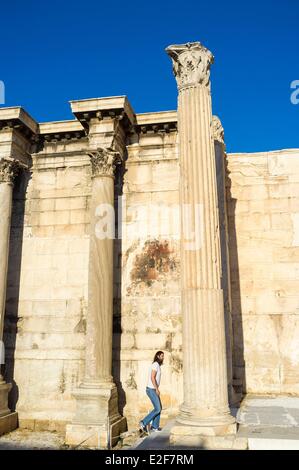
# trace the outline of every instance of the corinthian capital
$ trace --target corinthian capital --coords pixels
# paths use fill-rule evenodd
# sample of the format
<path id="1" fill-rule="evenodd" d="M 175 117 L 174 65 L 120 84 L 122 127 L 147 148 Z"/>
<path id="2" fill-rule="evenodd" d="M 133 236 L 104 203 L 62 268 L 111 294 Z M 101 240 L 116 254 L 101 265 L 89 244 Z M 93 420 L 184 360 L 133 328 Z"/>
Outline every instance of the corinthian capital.
<path id="1" fill-rule="evenodd" d="M 101 176 L 108 176 L 113 177 L 115 169 L 117 164 L 121 162 L 120 154 L 110 149 L 100 148 L 94 151 L 89 151 L 87 152 L 91 160 L 92 170 L 92 177 Z"/>
<path id="2" fill-rule="evenodd" d="M 20 167 L 17 161 L 12 159 L 5 158 L 0 160 L 0 183 L 8 183 L 13 184 L 14 179 L 20 168 Z"/>
<path id="3" fill-rule="evenodd" d="M 173 65 L 173 70 L 179 90 L 186 87 L 198 85 L 210 86 L 210 66 L 213 62 L 214 57 L 211 52 L 198 42 L 189 43 L 178 45 L 172 45 L 166 48 L 167 54 L 171 57 Z"/>
<path id="4" fill-rule="evenodd" d="M 223 145 L 225 145 L 224 140 L 224 130 L 221 122 L 219 118 L 219 117 L 214 115 L 212 119 L 212 132 L 214 140 L 218 141 L 219 142 Z"/>

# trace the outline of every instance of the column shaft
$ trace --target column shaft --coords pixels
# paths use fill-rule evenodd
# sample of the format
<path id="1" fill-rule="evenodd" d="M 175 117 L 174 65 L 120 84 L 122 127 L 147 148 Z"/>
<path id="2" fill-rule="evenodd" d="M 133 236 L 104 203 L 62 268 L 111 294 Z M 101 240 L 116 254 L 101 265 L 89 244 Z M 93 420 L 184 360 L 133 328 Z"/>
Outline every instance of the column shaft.
<path id="1" fill-rule="evenodd" d="M 12 207 L 13 185 L 14 176 L 17 169 L 17 162 L 11 159 L 2 159 L 0 162 L 0 212 L 1 216 L 0 231 L 0 342 L 0 366 L 5 358 L 1 357 L 3 349 L 2 345 L 4 324 L 6 297 L 7 279 L 10 234 Z M 13 384 L 6 383 L 0 372 L 0 434 L 13 431 L 17 426 L 17 412 L 11 412 L 8 406 L 8 396 Z"/>
<path id="2" fill-rule="evenodd" d="M 173 66 L 179 89 L 178 112 L 180 159 L 181 244 L 181 277 L 183 328 L 183 354 L 184 400 L 177 421 L 181 425 L 198 427 L 203 434 L 224 434 L 234 432 L 234 418 L 230 415 L 228 406 L 227 373 L 223 294 L 221 287 L 221 264 L 218 205 L 214 142 L 212 135 L 212 115 L 209 76 L 209 68 L 213 58 L 212 54 L 199 43 L 190 43 L 185 45 L 171 46 L 166 50 L 173 61 Z M 192 245 L 190 234 L 190 227 L 194 234 Z"/>
<path id="3" fill-rule="evenodd" d="M 13 187 L 12 183 L 8 182 L 0 182 L 0 212 L 1 216 L 0 233 L 0 340 L 2 340 L 3 334 L 4 321 L 6 297 L 7 270 L 8 268 L 9 244 L 10 232 L 11 219 L 12 203 L 12 195 Z"/>
<path id="4" fill-rule="evenodd" d="M 98 176 L 93 178 L 91 202 L 90 254 L 89 257 L 89 280 L 88 307 L 86 353 L 85 370 L 85 382 L 112 382 L 111 370 L 112 368 L 112 337 L 113 315 L 113 239 L 108 238 L 100 239 L 97 232 L 97 225 L 99 221 L 99 215 L 103 215 L 103 210 L 113 208 L 114 200 L 114 181 L 113 177 L 107 176 Z M 108 215 L 112 217 L 111 211 Z"/>

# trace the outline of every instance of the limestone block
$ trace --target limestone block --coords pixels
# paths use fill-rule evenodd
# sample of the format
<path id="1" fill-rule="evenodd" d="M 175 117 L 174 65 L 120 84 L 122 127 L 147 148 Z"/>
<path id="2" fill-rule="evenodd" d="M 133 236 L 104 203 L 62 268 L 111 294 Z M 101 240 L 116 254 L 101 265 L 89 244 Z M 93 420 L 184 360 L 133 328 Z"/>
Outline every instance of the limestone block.
<path id="1" fill-rule="evenodd" d="M 68 241 L 69 252 L 71 255 L 77 253 L 88 253 L 89 247 L 89 237 L 81 238 L 81 237 L 77 239 L 73 239 L 73 238 Z"/>
<path id="2" fill-rule="evenodd" d="M 18 426 L 18 413 L 16 412 L 12 412 L 5 416 L 0 417 L 0 436 L 7 433 L 14 431 Z"/>
<path id="3" fill-rule="evenodd" d="M 55 316 L 64 315 L 66 311 L 67 306 L 65 300 L 52 300 L 48 299 L 50 300 L 40 300 L 32 301 L 31 303 L 32 309 L 32 313 L 35 319 L 38 316 L 42 316 L 44 315 L 48 317 L 51 316 Z"/>
<path id="4" fill-rule="evenodd" d="M 242 319 L 244 336 L 244 350 L 245 360 L 248 367 L 253 367 L 254 365 L 267 368 L 274 367 L 279 363 L 279 358 L 280 354 L 279 349 L 278 335 L 279 331 L 279 318 L 269 315 L 261 315 L 252 317 L 251 315 L 244 315 Z"/>
<path id="5" fill-rule="evenodd" d="M 297 314 L 289 315 L 287 314 L 281 315 L 278 321 L 279 326 L 278 335 L 279 346 L 281 353 L 281 360 L 283 367 L 287 370 L 293 370 L 295 375 L 298 369 L 299 361 L 299 351 L 297 347 L 297 342 L 299 331 L 299 311 L 297 308 Z"/>
<path id="6" fill-rule="evenodd" d="M 298 280 L 299 274 L 299 263 L 288 263 L 284 262 L 286 263 L 277 263 L 273 266 L 272 271 L 272 275 L 274 280 Z"/>
<path id="7" fill-rule="evenodd" d="M 293 221 L 291 215 L 293 215 L 294 214 L 283 213 L 279 213 L 277 214 L 271 214 L 271 225 L 273 229 L 284 230 L 288 230 L 292 231 L 293 227 Z"/>
<path id="8" fill-rule="evenodd" d="M 89 222 L 89 215 L 86 211 L 85 209 L 72 209 L 70 212 L 70 223 L 73 224 L 84 224 Z"/>
<path id="9" fill-rule="evenodd" d="M 69 224 L 65 225 L 61 224 L 62 225 L 58 225 L 54 226 L 54 236 L 61 237 L 72 237 L 85 236 L 86 234 L 87 229 L 89 230 L 89 226 L 88 228 L 85 224 Z"/>
<path id="10" fill-rule="evenodd" d="M 87 185 L 87 176 L 86 172 L 82 172 L 81 168 L 70 167 L 65 169 L 57 169 L 57 188 L 60 189 L 73 188 L 85 186 Z"/>
<path id="11" fill-rule="evenodd" d="M 153 166 L 152 170 L 152 174 L 153 190 L 162 190 L 164 191 L 174 189 L 172 190 L 177 190 L 179 186 L 179 175 L 178 166 L 176 161 L 171 161 L 166 163 L 162 162 Z"/>
<path id="12" fill-rule="evenodd" d="M 181 329 L 180 297 L 162 297 L 154 299 L 153 297 L 150 303 L 147 296 L 144 298 L 134 298 L 134 300 L 122 298 L 122 325 L 126 332 L 134 329 L 140 333 L 143 332 L 165 332 L 170 333 Z"/>
<path id="13" fill-rule="evenodd" d="M 293 197 L 292 198 L 288 198 L 289 202 L 289 210 L 292 212 L 299 212 L 299 198 Z"/>
<path id="14" fill-rule="evenodd" d="M 268 192 L 268 188 L 264 185 L 248 185 L 244 186 L 232 186 L 231 189 L 231 198 L 233 198 L 239 200 L 251 201 L 252 200 L 260 200 L 267 199 L 269 193 Z"/>
<path id="15" fill-rule="evenodd" d="M 246 389 L 247 393 L 281 393 L 281 388 L 280 367 L 275 367 L 267 368 L 262 366 L 257 368 L 256 364 L 254 367 L 245 366 L 246 380 Z"/>
<path id="16" fill-rule="evenodd" d="M 267 153 L 268 164 L 268 168 L 269 174 L 274 176 L 299 174 L 299 166 L 298 159 L 299 153 L 295 151 L 281 151 L 283 152 Z"/>
<path id="17" fill-rule="evenodd" d="M 138 191 L 138 186 L 140 191 L 142 186 L 145 190 L 151 184 L 152 178 L 152 169 L 151 165 L 129 165 L 125 178 L 125 184 L 129 187 L 130 191 Z"/>
<path id="18" fill-rule="evenodd" d="M 292 242 L 292 246 L 299 246 L 299 213 L 294 213 L 296 214 L 291 214 L 291 215 L 293 226 L 292 234 L 293 234 Z"/>
<path id="19" fill-rule="evenodd" d="M 32 228 L 30 236 L 41 237 L 49 238 L 54 236 L 54 226 L 41 226 L 37 225 L 39 226 L 32 226 Z"/>
<path id="20" fill-rule="evenodd" d="M 55 200 L 53 199 L 40 198 L 36 198 L 34 199 L 30 199 L 29 202 L 30 211 L 28 212 L 36 211 L 40 212 L 47 211 L 54 211 L 55 205 Z"/>
<path id="21" fill-rule="evenodd" d="M 270 216 L 266 214 L 257 214 L 255 213 L 250 215 L 250 217 L 249 218 L 247 214 L 245 215 L 241 215 L 239 214 L 237 218 L 236 216 L 235 223 L 236 231 L 238 232 L 242 232 L 243 230 L 247 231 L 264 230 L 269 230 L 271 227 L 271 223 Z"/>
<path id="22" fill-rule="evenodd" d="M 84 336 L 80 334 L 75 335 L 73 332 L 44 332 L 39 333 L 32 331 L 26 333 L 26 334 L 18 338 L 18 348 L 23 350 L 27 349 L 31 350 L 35 350 L 37 355 L 39 354 L 39 350 L 47 350 L 80 348 L 84 348 Z"/>
<path id="23" fill-rule="evenodd" d="M 299 262 L 299 246 L 291 246 L 289 247 L 283 247 L 275 249 L 273 253 L 273 258 L 274 262 L 290 263 L 294 262 L 295 263 Z"/>
<path id="24" fill-rule="evenodd" d="M 48 190 L 55 187 L 56 183 L 56 172 L 53 170 L 46 170 L 44 171 L 39 171 L 34 173 L 34 186 L 35 190 L 41 190 L 39 191 Z"/>
<path id="25" fill-rule="evenodd" d="M 280 292 L 277 293 L 273 292 L 274 293 L 268 291 L 261 293 L 256 297 L 256 301 L 255 308 L 256 313 L 282 313 L 291 312 L 295 313 L 297 311 L 299 314 L 299 295 L 290 297 L 282 296 Z"/>
<path id="26" fill-rule="evenodd" d="M 158 334 L 146 333 L 144 334 L 140 333 L 135 335 L 136 347 L 139 349 L 161 350 L 165 349 L 165 347 L 167 339 L 167 335 L 165 334 Z"/>
<path id="27" fill-rule="evenodd" d="M 73 317 L 66 322 L 65 317 L 58 317 L 56 311 L 52 318 L 48 315 L 42 316 L 37 317 L 35 316 L 31 318 L 27 317 L 18 322 L 18 334 L 22 335 L 28 333 L 37 333 L 48 334 L 48 332 L 55 333 L 60 333 L 77 332 L 77 328 L 83 318 L 81 316 Z"/>
<path id="28" fill-rule="evenodd" d="M 287 183 L 285 184 L 274 184 L 268 185 L 269 197 L 272 198 L 277 198 L 294 197 L 298 197 L 298 183 Z"/>

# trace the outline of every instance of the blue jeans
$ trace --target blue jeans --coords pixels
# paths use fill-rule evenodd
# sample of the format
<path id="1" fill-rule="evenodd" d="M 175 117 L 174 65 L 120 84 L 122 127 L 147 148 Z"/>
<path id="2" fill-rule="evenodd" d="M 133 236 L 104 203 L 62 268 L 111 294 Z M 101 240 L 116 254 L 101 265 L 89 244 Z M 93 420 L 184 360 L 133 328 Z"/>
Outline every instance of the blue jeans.
<path id="1" fill-rule="evenodd" d="M 154 407 L 154 408 L 142 421 L 145 427 L 146 426 L 152 421 L 152 427 L 158 430 L 160 421 L 160 416 L 162 408 L 161 402 L 159 397 L 154 389 L 147 387 L 146 388 L 146 393 L 147 395 L 150 399 Z"/>

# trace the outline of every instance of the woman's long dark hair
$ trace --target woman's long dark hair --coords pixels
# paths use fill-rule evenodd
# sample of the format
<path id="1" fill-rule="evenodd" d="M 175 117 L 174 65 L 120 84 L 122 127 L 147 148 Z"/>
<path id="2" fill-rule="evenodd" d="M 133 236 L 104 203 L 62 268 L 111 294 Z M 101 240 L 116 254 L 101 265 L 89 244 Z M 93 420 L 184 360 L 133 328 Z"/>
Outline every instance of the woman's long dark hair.
<path id="1" fill-rule="evenodd" d="M 158 364 L 161 364 L 161 361 L 159 357 L 161 354 L 165 354 L 164 353 L 163 351 L 160 351 L 156 352 L 156 353 L 154 357 L 153 363 L 156 362 L 158 362 Z"/>

